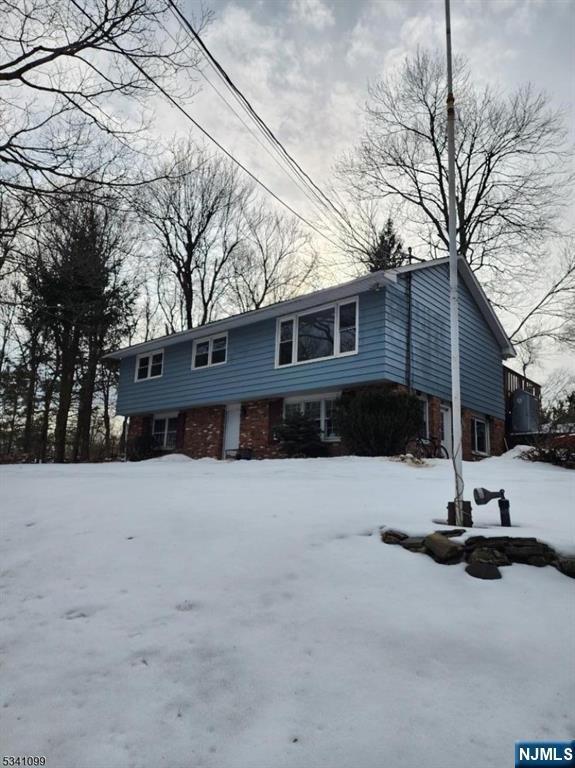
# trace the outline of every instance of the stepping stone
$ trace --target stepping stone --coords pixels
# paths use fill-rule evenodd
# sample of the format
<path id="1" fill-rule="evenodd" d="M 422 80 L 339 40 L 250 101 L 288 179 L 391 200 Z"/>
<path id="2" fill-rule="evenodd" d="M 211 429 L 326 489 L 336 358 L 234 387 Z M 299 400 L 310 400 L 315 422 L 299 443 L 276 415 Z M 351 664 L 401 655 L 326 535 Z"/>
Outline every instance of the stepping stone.
<path id="1" fill-rule="evenodd" d="M 486 580 L 501 579 L 502 577 L 498 567 L 489 563 L 470 563 L 465 569 L 468 574 L 473 577 Z"/>

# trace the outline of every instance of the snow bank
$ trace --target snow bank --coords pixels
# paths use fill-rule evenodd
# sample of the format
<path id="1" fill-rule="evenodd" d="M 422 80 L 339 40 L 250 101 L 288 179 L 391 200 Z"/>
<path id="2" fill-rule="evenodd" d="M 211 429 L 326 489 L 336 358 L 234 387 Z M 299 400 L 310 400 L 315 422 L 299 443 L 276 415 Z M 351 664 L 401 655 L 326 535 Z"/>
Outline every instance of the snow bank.
<path id="1" fill-rule="evenodd" d="M 173 463 L 186 463 L 194 460 L 184 454 L 172 453 L 173 454 L 168 454 L 158 457 L 146 460 L 146 465 L 152 462 Z"/>
<path id="2" fill-rule="evenodd" d="M 572 739 L 575 681 L 573 582 L 550 567 L 511 566 L 497 583 L 468 578 L 462 564 L 448 567 L 379 541 L 378 528 L 386 524 L 415 533 L 431 531 L 453 493 L 450 463 L 436 459 L 423 469 L 388 460 L 355 458 L 251 462 L 190 461 L 175 457 L 138 464 L 0 467 L 4 537 L 1 546 L 3 588 L 1 726 L 4 754 L 46 755 L 48 765 L 63 768 L 373 768 L 509 766 L 516 739 Z M 575 541 L 575 472 L 505 458 L 464 465 L 467 499 L 476 485 L 508 491 L 515 535 L 534 535 L 562 549 L 573 550 Z M 479 533 L 499 533 L 497 504 L 473 510 Z"/>

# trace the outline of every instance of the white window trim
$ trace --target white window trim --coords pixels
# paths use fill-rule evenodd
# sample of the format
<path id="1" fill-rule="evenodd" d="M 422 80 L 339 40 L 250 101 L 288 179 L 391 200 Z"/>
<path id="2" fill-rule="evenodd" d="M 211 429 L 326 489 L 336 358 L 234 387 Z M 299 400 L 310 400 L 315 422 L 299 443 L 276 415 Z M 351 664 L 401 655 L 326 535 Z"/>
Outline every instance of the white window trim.
<path id="1" fill-rule="evenodd" d="M 191 370 L 205 370 L 209 368 L 218 367 L 227 363 L 228 359 L 228 343 L 229 341 L 227 332 L 224 332 L 196 339 L 193 343 L 191 366 Z M 217 363 L 211 363 L 213 344 L 214 340 L 224 338 L 226 339 L 225 357 L 224 361 Z M 196 367 L 195 362 L 197 344 L 209 342 L 208 355 L 208 365 Z"/>
<path id="2" fill-rule="evenodd" d="M 283 418 L 285 418 L 286 412 L 286 405 L 320 401 L 321 403 L 320 421 L 323 426 L 325 423 L 325 400 L 335 400 L 341 396 L 341 392 L 331 392 L 327 393 L 313 394 L 307 395 L 291 396 L 283 399 Z M 331 443 L 341 442 L 341 436 L 324 437 L 322 429 L 322 442 Z"/>
<path id="3" fill-rule="evenodd" d="M 472 414 L 471 418 L 472 440 L 472 453 L 479 456 L 491 456 L 490 435 L 490 423 L 487 417 L 475 414 Z M 486 453 L 477 449 L 476 444 L 475 424 L 476 420 L 485 424 L 486 446 Z"/>
<path id="4" fill-rule="evenodd" d="M 294 314 L 281 317 L 276 320 L 275 369 L 282 369 L 336 358 L 353 356 L 358 354 L 359 342 L 359 303 L 358 296 L 353 296 L 334 303 L 322 305 Z M 297 346 L 299 322 L 299 318 L 313 313 L 332 308 L 334 309 L 334 354 L 302 361 L 297 361 Z M 348 352 L 339 352 L 340 344 L 339 313 L 340 305 L 355 303 L 355 349 Z M 292 357 L 292 362 L 280 366 L 279 362 L 280 336 L 281 323 L 293 320 Z"/>
<path id="5" fill-rule="evenodd" d="M 162 377 L 164 372 L 164 366 L 165 358 L 164 349 L 162 348 L 137 355 L 136 360 L 134 376 L 134 382 L 143 382 L 152 379 L 158 379 Z M 151 376 L 151 358 L 155 355 L 162 353 L 162 371 L 161 375 Z M 149 358 L 148 367 L 148 375 L 144 378 L 138 378 L 139 363 L 142 358 Z"/>
<path id="6" fill-rule="evenodd" d="M 155 447 L 154 445 L 154 450 L 173 450 L 167 448 L 166 444 L 168 428 L 168 423 L 169 419 L 174 418 L 178 418 L 179 414 L 178 412 L 170 412 L 166 413 L 157 413 L 153 414 L 152 419 L 152 439 L 154 435 L 154 424 L 156 420 L 165 420 L 165 425 L 162 445 Z"/>

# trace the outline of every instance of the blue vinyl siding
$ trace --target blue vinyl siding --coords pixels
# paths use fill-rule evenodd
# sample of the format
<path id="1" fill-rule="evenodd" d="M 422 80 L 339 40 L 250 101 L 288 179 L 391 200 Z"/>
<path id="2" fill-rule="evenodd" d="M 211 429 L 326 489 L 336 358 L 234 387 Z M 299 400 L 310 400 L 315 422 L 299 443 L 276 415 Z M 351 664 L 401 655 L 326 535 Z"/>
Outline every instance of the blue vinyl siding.
<path id="1" fill-rule="evenodd" d="M 228 362 L 220 367 L 191 370 L 192 342 L 188 341 L 165 348 L 163 376 L 157 380 L 134 382 L 136 357 L 122 359 L 117 411 L 126 415 L 175 410 L 196 406 L 289 395 L 305 392 L 337 390 L 349 386 L 385 380 L 406 384 L 407 279 L 404 273 L 396 284 L 380 291 L 363 293 L 359 296 L 358 354 L 276 369 L 275 364 L 276 319 L 265 320 L 228 331 Z M 451 400 L 448 288 L 448 266 L 444 264 L 412 272 L 412 335 L 411 366 L 413 387 L 446 400 Z M 462 402 L 465 408 L 504 418 L 501 349 L 465 285 L 460 282 L 460 323 Z"/>
<path id="2" fill-rule="evenodd" d="M 449 401 L 451 397 L 449 297 L 449 273 L 447 264 L 412 272 L 412 341 L 411 358 L 412 384 L 414 388 Z M 504 418 L 504 404 L 501 351 L 498 342 L 492 333 L 466 286 L 460 280 L 460 355 L 462 406 L 481 413 Z M 386 338 L 385 377 L 399 383 L 406 383 L 407 291 L 407 279 L 404 275 L 396 286 L 388 289 L 385 334 Z"/>
<path id="3" fill-rule="evenodd" d="M 275 369 L 275 350 L 276 320 L 266 320 L 228 331 L 228 362 L 224 365 L 213 368 L 191 370 L 192 342 L 184 342 L 165 349 L 163 376 L 156 380 L 134 382 L 135 357 L 122 359 L 117 411 L 126 415 L 245 400 L 294 394 L 306 391 L 337 389 L 354 384 L 381 380 L 384 376 L 384 291 L 360 294 L 359 302 L 358 354 Z"/>

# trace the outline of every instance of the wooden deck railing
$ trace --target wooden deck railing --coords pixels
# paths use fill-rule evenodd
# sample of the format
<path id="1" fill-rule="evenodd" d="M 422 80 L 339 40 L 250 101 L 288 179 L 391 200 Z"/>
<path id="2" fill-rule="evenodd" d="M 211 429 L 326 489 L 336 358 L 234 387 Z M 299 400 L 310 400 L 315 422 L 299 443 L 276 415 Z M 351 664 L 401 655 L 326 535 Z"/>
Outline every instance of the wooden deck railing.
<path id="1" fill-rule="evenodd" d="M 508 399 L 514 391 L 521 389 L 526 391 L 533 395 L 540 400 L 541 398 L 541 385 L 531 380 L 519 373 L 503 365 L 504 390 L 505 398 Z"/>

